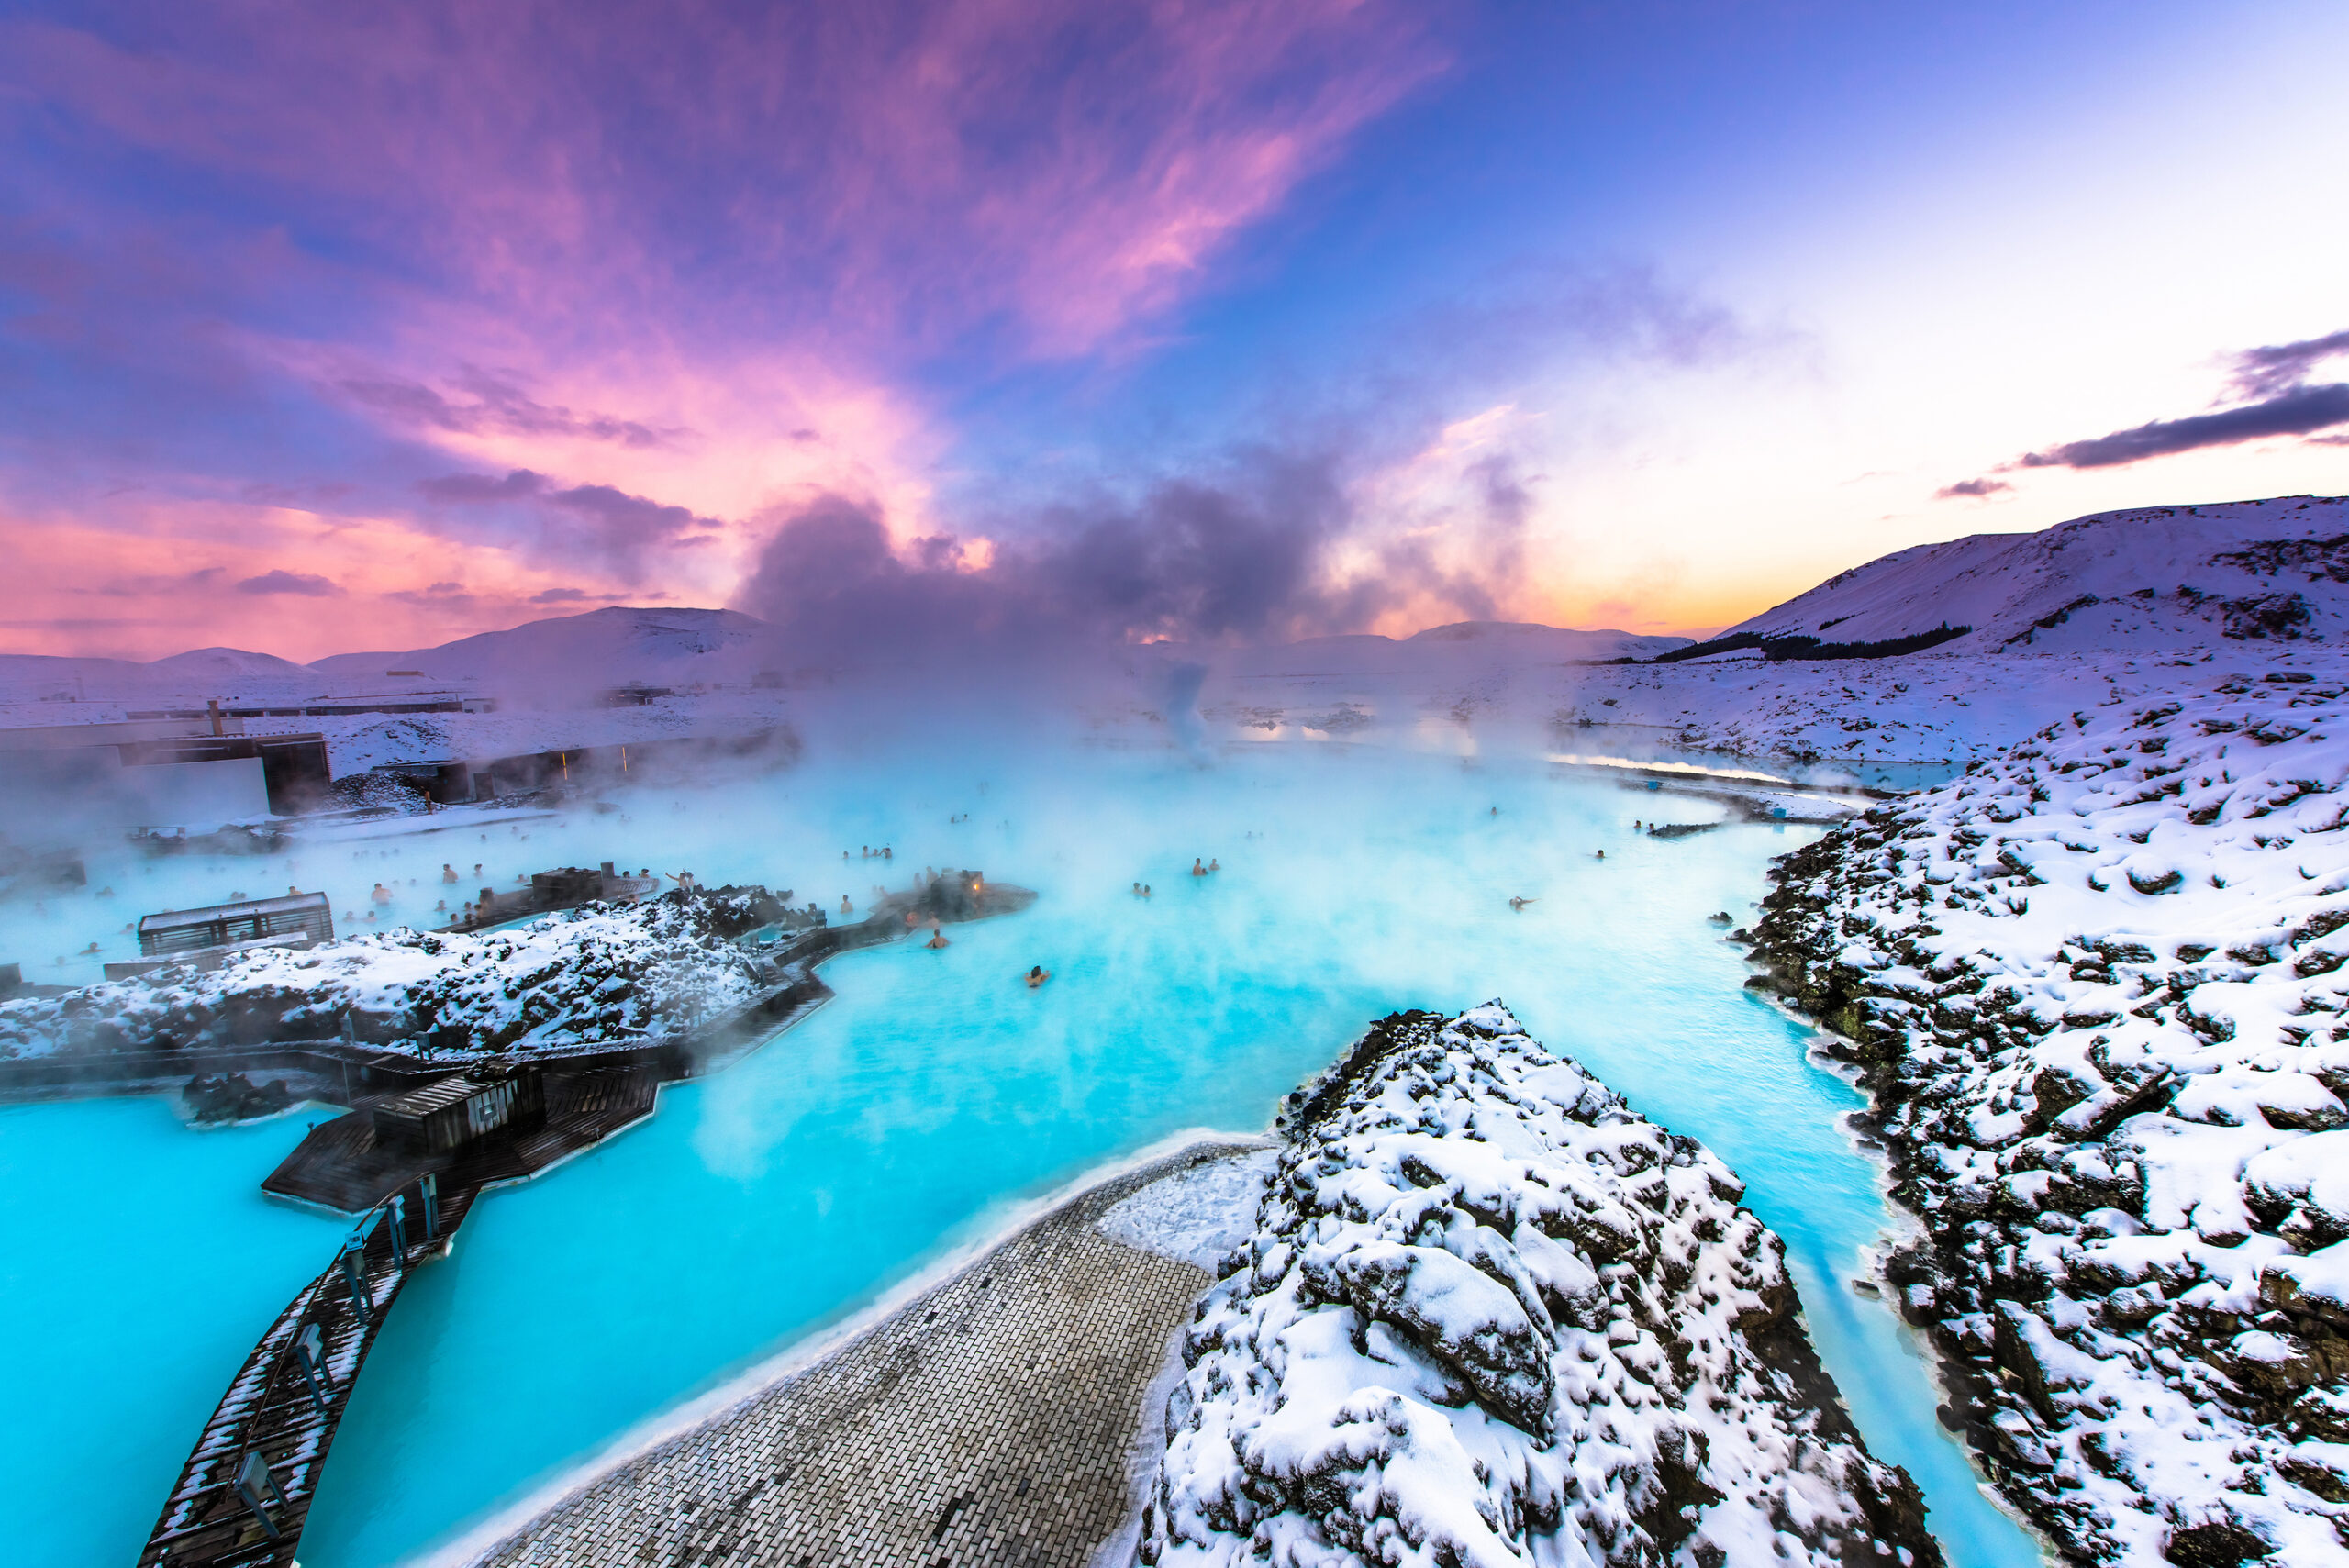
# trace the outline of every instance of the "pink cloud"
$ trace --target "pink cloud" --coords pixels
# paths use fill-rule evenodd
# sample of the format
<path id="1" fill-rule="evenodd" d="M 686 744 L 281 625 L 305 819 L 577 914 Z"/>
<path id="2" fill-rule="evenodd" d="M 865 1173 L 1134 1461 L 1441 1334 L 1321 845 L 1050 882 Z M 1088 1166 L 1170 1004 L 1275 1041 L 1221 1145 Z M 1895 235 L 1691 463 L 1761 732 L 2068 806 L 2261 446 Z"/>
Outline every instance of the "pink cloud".
<path id="1" fill-rule="evenodd" d="M 340 206 L 336 217 L 571 342 L 634 336 L 651 301 L 660 332 L 792 328 L 933 348 L 993 318 L 1012 318 L 1031 352 L 1083 353 L 1179 298 L 1230 236 L 1273 210 L 1358 129 L 1446 63 L 1415 11 L 1380 0 L 1249 0 L 1119 7 L 1081 0 L 799 7 L 479 6 L 445 3 L 308 12 L 174 6 L 168 44 L 123 45 L 92 31 L 25 21 L 0 28 L 0 81 L 30 97 L 61 103 L 130 143 Z M 685 298 L 699 300 L 699 321 L 678 319 Z"/>
<path id="2" fill-rule="evenodd" d="M 1427 12 L 1395 0 L 930 0 L 836 6 L 684 0 L 677 6 L 431 1 L 379 8 L 129 1 L 71 22 L 0 21 L 0 125 L 31 126 L 74 157 L 31 157 L 22 173 L 43 220 L 0 238 L 0 269 L 33 303 L 12 329 L 54 350 L 79 401 L 19 435 L 40 460 L 0 465 L 0 512 L 39 584 L 17 636 L 173 651 L 173 639 L 411 646 L 621 586 L 633 597 L 722 603 L 763 543 L 747 520 L 822 491 L 874 496 L 902 545 L 944 526 L 928 511 L 953 439 L 938 414 L 936 365 L 965 354 L 992 374 L 1008 361 L 1128 350 L 1202 287 L 1236 235 L 1273 215 L 1371 122 L 1448 64 Z"/>
<path id="3" fill-rule="evenodd" d="M 0 623 L 0 651 L 155 658 L 198 646 L 234 646 L 302 661 L 363 647 L 395 649 L 433 645 L 472 633 L 644 595 L 578 585 L 580 577 L 521 571 L 504 550 L 454 543 L 387 518 L 349 528 L 311 514 L 237 503 L 121 502 L 102 523 L 0 513 L 0 570 L 15 586 L 7 618 Z"/>

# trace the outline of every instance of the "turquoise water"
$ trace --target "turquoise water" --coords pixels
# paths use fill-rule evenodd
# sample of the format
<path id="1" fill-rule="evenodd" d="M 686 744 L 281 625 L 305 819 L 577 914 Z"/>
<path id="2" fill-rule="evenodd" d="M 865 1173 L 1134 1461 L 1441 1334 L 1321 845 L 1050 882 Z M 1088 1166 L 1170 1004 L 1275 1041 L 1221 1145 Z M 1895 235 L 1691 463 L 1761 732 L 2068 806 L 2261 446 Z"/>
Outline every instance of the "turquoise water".
<path id="1" fill-rule="evenodd" d="M 328 1262 L 348 1224 L 266 1202 L 257 1185 L 306 1131 L 300 1117 L 247 1128 L 191 1133 L 161 1099 L 134 1097 L 0 1108 L 0 1492 L 9 1521 L 8 1562 L 41 1567 L 133 1562 L 196 1435 L 257 1339 L 292 1296 Z"/>
<path id="2" fill-rule="evenodd" d="M 668 1089 L 653 1122 L 473 1212 L 452 1259 L 420 1272 L 381 1339 L 343 1428 L 303 1547 L 306 1562 L 346 1568 L 395 1564 L 550 1480 L 611 1439 L 837 1318 L 998 1220 L 1010 1205 L 1183 1128 L 1261 1129 L 1280 1095 L 1348 1044 L 1365 1019 L 1401 1006 L 1454 1009 L 1498 995 L 1553 1048 L 1578 1056 L 1656 1120 L 1706 1140 L 1750 1182 L 1749 1202 L 1785 1236 L 1820 1351 L 1876 1451 L 1918 1475 L 1954 1562 L 1971 1566 L 2037 1562 L 2032 1541 L 1980 1496 L 1960 1450 L 1936 1427 L 1930 1382 L 1889 1313 L 1844 1284 L 1887 1221 L 1872 1171 L 1835 1125 L 1857 1096 L 1804 1057 L 1806 1032 L 1741 991 L 1744 969 L 1705 915 L 1749 912 L 1767 857 L 1804 841 L 1804 829 L 1742 826 L 1667 843 L 1636 836 L 1631 818 L 1704 819 L 1714 808 L 1556 776 L 1547 769 L 1318 745 L 1244 748 L 1206 761 L 1074 748 L 1010 762 L 973 745 L 807 767 L 765 784 L 627 799 L 626 819 L 586 816 L 531 828 L 533 864 L 607 859 L 790 887 L 831 907 L 932 864 L 972 865 L 1044 895 L 1026 915 L 954 931 L 951 949 L 874 949 L 827 966 L 840 998 L 722 1077 Z M 249 1274 L 221 1264 L 173 1295 L 187 1349 L 172 1373 L 196 1392 L 167 1409 L 147 1396 L 155 1371 L 95 1373 L 53 1412 L 71 1442 L 17 1440 L 0 1486 L 44 1496 L 56 1466 L 128 1445 L 157 1456 L 149 1473 L 116 1466 L 89 1520 L 38 1512 L 29 1562 L 123 1561 L 147 1527 L 186 1441 L 252 1336 L 330 1247 L 334 1226 L 262 1206 L 250 1187 L 302 1126 L 238 1135 L 247 1146 L 179 1131 L 157 1105 L 26 1107 L 0 1115 L 0 1162 L 103 1140 L 114 1162 L 56 1265 L 11 1280 L 0 1323 L 13 1344 L 100 1294 L 106 1260 L 202 1204 L 215 1249 L 257 1260 Z M 372 861 L 434 869 L 450 854 L 427 838 Z M 895 862 L 841 861 L 841 849 L 886 842 Z M 1017 979 L 1033 962 L 1055 973 L 1041 992 Z M 1194 855 L 1221 860 L 1212 879 L 1185 875 Z"/>

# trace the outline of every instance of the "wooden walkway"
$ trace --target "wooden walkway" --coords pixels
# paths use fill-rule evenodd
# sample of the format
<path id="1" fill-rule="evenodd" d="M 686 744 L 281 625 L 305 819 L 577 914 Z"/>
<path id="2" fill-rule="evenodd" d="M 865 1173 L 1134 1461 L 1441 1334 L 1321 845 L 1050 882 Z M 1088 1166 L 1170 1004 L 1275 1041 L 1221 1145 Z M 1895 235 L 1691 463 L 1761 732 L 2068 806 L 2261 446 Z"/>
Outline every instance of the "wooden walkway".
<path id="1" fill-rule="evenodd" d="M 441 1252 L 473 1205 L 478 1186 L 442 1187 L 433 1237 L 423 1235 L 422 1194 L 412 1188 L 403 1195 L 405 1245 L 395 1248 L 395 1222 L 387 1207 L 362 1218 L 342 1254 L 296 1296 L 257 1343 L 202 1432 L 139 1562 L 150 1568 L 290 1568 L 330 1443 L 373 1341 L 415 1265 Z M 306 1368 L 305 1339 L 317 1345 L 316 1381 Z"/>

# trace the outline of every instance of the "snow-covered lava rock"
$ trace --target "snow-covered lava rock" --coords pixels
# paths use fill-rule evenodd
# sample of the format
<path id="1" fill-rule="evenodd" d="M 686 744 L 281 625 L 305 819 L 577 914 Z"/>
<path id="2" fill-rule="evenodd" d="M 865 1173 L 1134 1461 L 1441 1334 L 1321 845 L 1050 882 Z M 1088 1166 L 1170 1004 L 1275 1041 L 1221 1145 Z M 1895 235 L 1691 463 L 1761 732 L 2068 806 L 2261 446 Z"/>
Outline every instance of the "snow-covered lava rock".
<path id="1" fill-rule="evenodd" d="M 1884 806 L 1781 861 L 1753 937 L 1766 983 L 1829 1022 L 1870 1089 L 1902 1199 L 1928 1233 L 1885 1265 L 1912 1321 L 1934 1325 L 1969 1433 L 2008 1492 L 2079 1558 L 2103 1562 L 2349 1563 L 2349 660 L 2303 647 L 2250 675 L 2199 663 L 2180 671 L 2167 696 L 2076 711 L 1951 785 Z"/>
<path id="2" fill-rule="evenodd" d="M 1649 1123 L 1574 1063 L 1545 1052 L 1497 1001 L 1447 1021 L 1429 1012 L 1391 1015 L 1283 1118 L 1290 1132 L 1248 1240 L 1228 1255 L 1187 1335 L 1140 1549 L 1144 1562 L 1452 1568 L 1610 1563 L 1940 1562 L 1909 1476 L 1867 1456 L 1803 1335 L 1777 1238 L 1738 1203 L 1742 1184 L 1700 1145 Z"/>
<path id="3" fill-rule="evenodd" d="M 632 1041 L 691 1027 L 751 997 L 764 984 L 753 958 L 729 939 L 772 917 L 765 889 L 673 892 L 639 906 L 593 905 L 531 924 L 475 934 L 422 933 L 405 928 L 339 940 L 305 950 L 259 949 L 206 970 L 184 964 L 57 995 L 0 1003 L 0 1056 L 331 1037 L 349 1022 L 357 1040 L 380 1048 L 440 1053 L 503 1051 Z"/>

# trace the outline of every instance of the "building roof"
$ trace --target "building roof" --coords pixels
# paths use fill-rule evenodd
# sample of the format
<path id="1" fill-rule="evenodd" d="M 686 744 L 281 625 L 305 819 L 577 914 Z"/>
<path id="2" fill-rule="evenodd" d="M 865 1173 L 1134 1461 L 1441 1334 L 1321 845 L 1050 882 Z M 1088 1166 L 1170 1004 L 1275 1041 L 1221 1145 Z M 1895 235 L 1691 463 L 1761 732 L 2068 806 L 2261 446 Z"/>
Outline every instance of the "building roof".
<path id="1" fill-rule="evenodd" d="M 406 1118 L 421 1118 L 446 1106 L 461 1103 L 495 1087 L 497 1081 L 473 1080 L 462 1073 L 454 1073 L 376 1102 L 374 1110 Z"/>
<path id="2" fill-rule="evenodd" d="M 226 919 L 301 913 L 330 907 L 330 902 L 323 892 L 313 892 L 148 915 L 139 919 L 139 929 L 142 932 L 208 924 Z"/>

